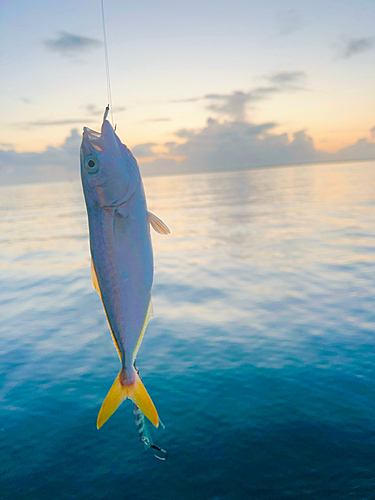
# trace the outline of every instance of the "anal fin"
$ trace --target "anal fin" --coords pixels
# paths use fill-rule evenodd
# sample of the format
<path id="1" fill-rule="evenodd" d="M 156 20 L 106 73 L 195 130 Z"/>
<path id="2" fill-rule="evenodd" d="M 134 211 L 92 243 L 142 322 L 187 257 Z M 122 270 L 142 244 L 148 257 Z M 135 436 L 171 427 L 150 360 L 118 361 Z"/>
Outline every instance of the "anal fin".
<path id="1" fill-rule="evenodd" d="M 93 262 L 92 258 L 91 261 L 91 275 L 92 283 L 95 289 L 101 298 L 101 293 L 99 285 L 98 280 Z"/>

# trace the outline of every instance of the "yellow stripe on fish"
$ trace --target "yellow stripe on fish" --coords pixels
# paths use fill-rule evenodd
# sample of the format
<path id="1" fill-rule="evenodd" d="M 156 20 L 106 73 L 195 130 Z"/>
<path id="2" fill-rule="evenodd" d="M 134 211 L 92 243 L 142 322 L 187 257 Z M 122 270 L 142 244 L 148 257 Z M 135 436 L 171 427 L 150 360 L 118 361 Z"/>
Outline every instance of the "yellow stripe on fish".
<path id="1" fill-rule="evenodd" d="M 111 334 L 112 339 L 117 351 L 117 352 L 121 362 L 122 358 L 120 350 L 115 337 L 113 333 L 111 325 L 107 315 L 104 303 L 102 297 L 95 269 L 95 267 L 92 260 L 91 261 L 91 275 L 92 283 L 95 289 L 99 295 L 102 301 L 103 306 L 109 326 Z"/>

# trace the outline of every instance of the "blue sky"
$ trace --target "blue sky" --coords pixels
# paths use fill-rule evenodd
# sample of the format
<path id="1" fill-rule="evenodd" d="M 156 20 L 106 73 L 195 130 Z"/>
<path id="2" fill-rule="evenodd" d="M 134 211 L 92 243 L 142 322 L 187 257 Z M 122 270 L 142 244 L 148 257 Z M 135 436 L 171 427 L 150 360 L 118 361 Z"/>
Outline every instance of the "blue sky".
<path id="1" fill-rule="evenodd" d="M 158 2 L 105 0 L 106 19 L 115 123 L 120 137 L 130 147 L 139 152 L 139 159 L 149 169 L 156 165 L 189 167 L 192 157 L 197 158 L 197 138 L 210 137 L 210 148 L 224 129 L 235 135 L 235 142 L 244 129 L 235 128 L 238 122 L 260 127 L 257 140 L 263 141 L 261 149 L 278 141 L 290 146 L 295 134 L 303 131 L 306 144 L 312 141 L 316 159 L 339 158 L 336 153 L 355 144 L 360 158 L 365 148 L 367 157 L 372 154 L 372 129 L 375 124 L 374 86 L 375 78 L 375 27 L 375 4 L 372 0 L 328 1 L 165 1 Z M 56 160 L 50 165 L 74 171 L 74 149 L 83 126 L 99 127 L 102 113 L 107 101 L 100 0 L 80 2 L 45 0 L 36 2 L 16 1 L 2 2 L 0 39 L 2 56 L 0 139 L 0 165 L 8 168 L 8 176 L 16 175 L 18 166 L 30 160 L 48 164 L 47 156 L 54 147 Z M 279 163 L 290 162 L 291 152 L 281 154 Z M 253 163 L 263 164 L 267 158 L 254 154 Z M 252 154 L 247 143 L 242 154 Z M 69 161 L 66 156 L 66 148 L 72 151 Z M 311 154 L 304 158 L 311 162 Z"/>

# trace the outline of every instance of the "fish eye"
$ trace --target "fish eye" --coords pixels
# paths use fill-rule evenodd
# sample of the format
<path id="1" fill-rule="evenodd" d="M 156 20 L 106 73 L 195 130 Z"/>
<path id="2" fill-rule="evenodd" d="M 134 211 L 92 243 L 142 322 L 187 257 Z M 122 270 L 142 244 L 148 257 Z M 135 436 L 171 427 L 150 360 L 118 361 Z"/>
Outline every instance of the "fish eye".
<path id="1" fill-rule="evenodd" d="M 94 174 L 98 171 L 99 167 L 99 162 L 97 158 L 93 156 L 89 155 L 91 156 L 86 157 L 84 163 L 85 168 L 89 174 Z"/>

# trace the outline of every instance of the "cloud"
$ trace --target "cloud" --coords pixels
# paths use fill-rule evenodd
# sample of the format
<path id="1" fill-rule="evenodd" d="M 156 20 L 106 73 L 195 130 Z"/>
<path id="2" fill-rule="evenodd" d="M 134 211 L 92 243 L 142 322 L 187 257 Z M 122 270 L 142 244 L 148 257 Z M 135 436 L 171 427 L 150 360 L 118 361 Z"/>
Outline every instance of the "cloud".
<path id="1" fill-rule="evenodd" d="M 207 106 L 209 110 L 220 114 L 224 114 L 238 121 L 244 121 L 246 117 L 246 110 L 248 103 L 255 102 L 269 98 L 272 95 L 280 92 L 305 90 L 302 85 L 297 86 L 295 83 L 304 81 L 307 75 L 301 71 L 292 71 L 290 72 L 281 72 L 265 77 L 271 85 L 263 87 L 255 87 L 247 92 L 239 91 L 235 91 L 230 94 L 207 94 L 204 98 L 215 102 Z"/>
<path id="2" fill-rule="evenodd" d="M 205 128 L 200 131 L 184 131 L 178 135 L 187 139 L 185 143 L 176 145 L 170 148 L 170 155 L 186 157 L 180 167 L 184 171 L 243 169 L 254 167 L 317 161 L 321 159 L 314 147 L 312 139 L 308 137 L 304 131 L 297 132 L 290 141 L 287 134 L 276 134 L 272 133 L 276 123 L 265 123 L 257 125 L 245 122 L 226 122 L 222 123 L 216 120 L 209 119 Z"/>
<path id="3" fill-rule="evenodd" d="M 82 52 L 99 47 L 103 43 L 96 39 L 86 37 L 72 34 L 62 31 L 61 31 L 56 39 L 50 39 L 44 40 L 43 44 L 47 49 L 51 51 L 56 52 L 63 56 L 74 56 Z"/>
<path id="4" fill-rule="evenodd" d="M 375 126 L 374 126 L 370 129 L 371 137 L 371 141 L 374 141 L 375 137 Z"/>
<path id="5" fill-rule="evenodd" d="M 201 130 L 180 130 L 175 135 L 181 139 L 185 139 L 185 143 L 170 142 L 163 145 L 169 149 L 168 159 L 157 155 L 155 161 L 141 166 L 143 172 L 148 175 L 164 175 L 170 173 L 181 173 L 230 170 L 254 168 L 266 166 L 288 165 L 310 163 L 349 160 L 375 160 L 375 143 L 371 142 L 364 138 L 334 153 L 323 151 L 316 148 L 312 139 L 305 130 L 298 131 L 290 137 L 286 134 L 275 134 L 276 123 L 253 124 L 245 122 L 227 121 L 221 123 L 217 120 L 209 119 L 206 126 Z M 174 161 L 169 157 L 185 158 L 181 161 Z"/>
<path id="6" fill-rule="evenodd" d="M 196 102 L 202 99 L 202 97 L 190 97 L 192 98 L 187 98 L 174 100 L 170 100 L 167 102 L 172 103 L 183 103 Z"/>
<path id="7" fill-rule="evenodd" d="M 132 151 L 135 157 L 143 158 L 144 157 L 154 157 L 155 153 L 150 149 L 158 144 L 154 143 L 145 143 L 143 144 L 139 144 L 132 148 Z"/>
<path id="8" fill-rule="evenodd" d="M 29 152 L 19 153 L 13 150 L 4 151 L 0 149 L 0 170 L 3 184 L 34 182 L 56 181 L 65 180 L 75 175 L 78 176 L 79 168 L 79 151 L 81 140 L 81 136 L 75 128 L 60 147 L 49 147 L 44 151 L 40 153 L 34 152 Z"/>
<path id="9" fill-rule="evenodd" d="M 341 149 L 336 153 L 331 154 L 335 160 L 358 160 L 375 159 L 375 145 L 373 142 L 369 142 L 366 138 L 362 138 L 353 144 Z"/>
<path id="10" fill-rule="evenodd" d="M 149 123 L 166 122 L 171 121 L 171 118 L 155 118 L 151 119 L 147 119 L 140 122 L 141 123 Z"/>
<path id="11" fill-rule="evenodd" d="M 272 75 L 266 78 L 271 82 L 271 83 L 283 85 L 288 85 L 305 79 L 306 77 L 306 73 L 302 71 L 291 71 L 289 72 L 285 71 L 283 72 L 279 72 Z"/>
<path id="12" fill-rule="evenodd" d="M 93 104 L 89 104 L 85 106 L 82 106 L 89 115 L 95 116 L 100 115 L 104 115 L 105 110 L 101 109 L 103 108 L 99 108 L 95 105 Z"/>
<path id="13" fill-rule="evenodd" d="M 260 87 L 248 92 L 238 91 L 234 91 L 230 94 L 207 94 L 203 96 L 167 101 L 171 103 L 181 103 L 196 102 L 200 100 L 206 100 L 215 101 L 207 106 L 207 109 L 216 113 L 227 115 L 237 120 L 244 120 L 246 113 L 246 106 L 251 101 L 256 101 L 261 99 L 265 99 L 267 94 L 278 91 L 278 88 L 272 87 L 262 88 Z"/>
<path id="14" fill-rule="evenodd" d="M 20 100 L 26 104 L 28 104 L 32 103 L 32 100 L 28 98 L 24 97 L 20 97 Z"/>
<path id="15" fill-rule="evenodd" d="M 291 9 L 282 11 L 277 14 L 277 36 L 285 36 L 293 33 L 300 29 L 303 25 L 299 12 L 295 9 Z"/>
<path id="16" fill-rule="evenodd" d="M 369 37 L 363 38 L 352 39 L 346 42 L 345 41 L 345 46 L 340 52 L 338 56 L 339 58 L 343 58 L 348 59 L 353 56 L 373 49 L 375 45 L 375 41 L 374 37 Z"/>
<path id="17" fill-rule="evenodd" d="M 164 143 L 164 147 L 168 148 L 169 149 L 174 147 L 177 143 L 175 141 L 172 141 Z"/>
<path id="18" fill-rule="evenodd" d="M 219 114 L 225 115 L 238 121 L 242 121 L 246 119 L 246 112 L 249 103 L 267 99 L 273 94 L 281 92 L 306 90 L 303 84 L 307 76 L 303 71 L 283 71 L 261 78 L 268 80 L 269 86 L 257 87 L 253 88 L 246 92 L 242 91 L 234 91 L 229 94 L 218 94 L 214 93 L 205 95 L 200 97 L 194 97 L 167 101 L 170 103 L 183 103 L 196 102 L 202 100 L 208 100 L 212 102 L 206 107 L 209 110 Z"/>
<path id="19" fill-rule="evenodd" d="M 251 100 L 253 100 L 253 95 L 249 92 L 245 93 L 241 91 L 236 91 L 231 94 L 210 94 L 205 96 L 205 99 L 222 102 L 219 104 L 214 103 L 209 105 L 206 109 L 220 113 L 225 114 L 232 116 L 237 120 L 241 120 L 241 121 L 245 119 L 245 112 L 246 104 Z"/>
<path id="20" fill-rule="evenodd" d="M 40 127 L 59 126 L 70 125 L 87 123 L 91 123 L 94 121 L 92 120 L 87 120 L 87 118 L 83 118 L 79 119 L 75 119 L 55 120 L 40 120 L 32 122 L 28 122 L 20 125 L 23 125 L 27 127 Z"/>
<path id="21" fill-rule="evenodd" d="M 155 143 L 141 143 L 132 148 L 134 155 L 139 158 L 151 158 L 150 162 L 141 164 L 141 171 L 146 175 L 163 175 L 181 173 L 232 170 L 254 168 L 269 166 L 350 160 L 375 160 L 375 142 L 371 142 L 375 133 L 375 126 L 370 129 L 371 139 L 362 138 L 333 154 L 316 148 L 313 140 L 305 130 L 299 130 L 292 135 L 276 133 L 278 123 L 270 122 L 256 124 L 240 120 L 220 120 L 210 118 L 202 129 L 197 130 L 185 129 L 178 130 L 175 134 L 177 140 L 164 143 L 162 148 L 155 148 Z M 72 177 L 79 178 L 79 151 L 81 138 L 77 130 L 73 131 L 60 147 L 49 147 L 41 153 L 18 153 L 13 150 L 6 150 L 10 144 L 2 144 L 0 151 L 0 167 L 2 184 L 64 180 Z"/>
<path id="22" fill-rule="evenodd" d="M 98 108 L 96 105 L 92 104 L 88 104 L 82 107 L 89 115 L 93 116 L 97 116 L 104 115 L 104 111 L 106 111 L 102 108 Z M 119 107 L 113 107 L 112 109 L 113 113 L 118 113 L 122 112 L 126 110 L 126 108 L 122 106 L 117 106 Z"/>
<path id="23" fill-rule="evenodd" d="M 4 142 L 0 142 L 0 148 L 5 149 L 9 149 L 13 148 L 13 144 L 11 143 Z"/>

